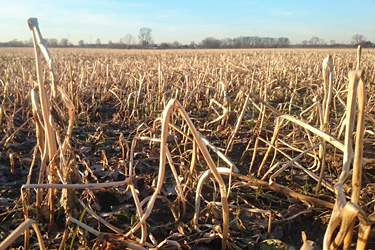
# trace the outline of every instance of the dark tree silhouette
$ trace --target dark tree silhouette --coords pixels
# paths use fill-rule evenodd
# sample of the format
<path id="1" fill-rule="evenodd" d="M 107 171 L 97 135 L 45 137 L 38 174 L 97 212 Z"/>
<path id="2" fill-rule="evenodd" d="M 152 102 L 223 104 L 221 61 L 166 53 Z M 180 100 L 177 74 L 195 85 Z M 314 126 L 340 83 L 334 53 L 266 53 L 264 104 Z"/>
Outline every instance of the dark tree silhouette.
<path id="1" fill-rule="evenodd" d="M 140 29 L 138 37 L 139 39 L 140 44 L 143 45 L 147 45 L 152 43 L 152 38 L 151 34 L 152 30 L 151 29 L 147 27 L 144 27 Z"/>
<path id="2" fill-rule="evenodd" d="M 366 38 L 367 39 L 364 35 L 358 34 L 356 34 L 352 36 L 352 43 L 356 44 L 360 44 L 366 42 Z"/>

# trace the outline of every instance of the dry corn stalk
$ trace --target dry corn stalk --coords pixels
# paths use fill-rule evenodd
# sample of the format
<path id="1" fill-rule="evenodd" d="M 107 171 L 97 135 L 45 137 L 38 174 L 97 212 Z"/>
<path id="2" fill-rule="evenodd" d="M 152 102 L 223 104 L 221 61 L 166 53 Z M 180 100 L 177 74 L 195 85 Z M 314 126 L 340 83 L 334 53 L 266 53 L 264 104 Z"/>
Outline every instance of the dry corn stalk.
<path id="1" fill-rule="evenodd" d="M 211 107 L 219 116 L 215 119 L 207 123 L 209 124 L 206 125 L 209 125 L 219 121 L 222 120 L 222 126 L 225 122 L 226 119 L 227 121 L 229 114 L 229 112 L 227 108 L 223 105 L 218 102 L 214 99 L 211 99 L 210 102 L 209 107 Z M 223 110 L 223 114 L 221 115 L 219 115 L 219 112 L 214 108 L 213 104 L 217 105 L 219 107 Z"/>
<path id="2" fill-rule="evenodd" d="M 74 223 L 83 228 L 89 232 L 93 234 L 99 238 L 105 235 L 105 234 L 98 231 L 87 225 L 76 219 L 72 217 L 70 217 L 68 218 L 69 222 L 70 222 Z M 123 247 L 124 247 L 127 249 L 142 250 L 146 250 L 146 248 L 140 246 L 135 242 L 128 242 L 131 241 L 126 239 L 122 241 L 121 242 Z"/>
<path id="3" fill-rule="evenodd" d="M 324 88 L 323 111 L 323 118 L 320 128 L 323 132 L 330 133 L 329 119 L 331 102 L 332 100 L 333 89 L 334 69 L 334 64 L 333 59 L 331 55 L 330 55 L 323 60 L 323 70 Z M 319 154 L 321 171 L 320 172 L 319 180 L 316 187 L 316 191 L 315 195 L 318 195 L 325 169 L 326 163 L 326 142 L 322 137 L 321 139 L 322 144 L 319 148 Z"/>
<path id="4" fill-rule="evenodd" d="M 344 242 L 344 249 L 348 249 L 352 238 L 355 217 L 358 216 L 360 221 L 357 244 L 357 249 L 365 249 L 366 244 L 371 226 L 363 210 L 358 206 L 359 194 L 361 187 L 361 181 L 363 153 L 364 118 L 364 111 L 366 99 L 366 93 L 363 78 L 363 70 L 356 70 L 349 72 L 349 80 L 347 106 L 345 140 L 345 147 L 343 161 L 343 167 L 337 183 L 335 186 L 336 200 L 335 205 L 325 235 L 323 243 L 323 250 L 336 249 Z M 349 174 L 349 169 L 353 159 L 352 139 L 354 127 L 356 104 L 356 96 L 358 99 L 358 111 L 356 137 L 356 144 L 354 156 L 352 183 L 353 187 L 351 201 L 347 203 L 343 189 L 343 186 Z M 331 240 L 334 230 L 341 224 L 340 230 L 333 243 Z"/>
<path id="5" fill-rule="evenodd" d="M 276 118 L 275 123 L 274 132 L 269 146 L 258 169 L 257 176 L 260 176 L 261 172 L 261 171 L 263 167 L 266 162 L 267 158 L 276 142 L 281 128 L 282 127 L 283 119 Z"/>
<path id="6" fill-rule="evenodd" d="M 4 250 L 8 248 L 8 246 L 18 238 L 25 231 L 29 230 L 30 226 L 32 226 L 36 234 L 38 241 L 40 250 L 41 249 L 42 250 L 46 249 L 44 245 L 42 234 L 41 234 L 37 224 L 34 220 L 31 219 L 27 219 L 21 224 L 7 237 L 0 243 L 0 250 Z"/>
<path id="7" fill-rule="evenodd" d="M 247 107 L 248 105 L 249 100 L 250 98 L 248 94 L 247 96 L 244 103 L 239 117 L 238 118 L 235 128 L 229 139 L 225 153 L 227 155 L 228 152 L 232 151 L 233 143 L 234 143 L 234 139 L 238 132 Z"/>
<path id="8" fill-rule="evenodd" d="M 74 106 L 72 102 L 69 98 L 64 89 L 59 86 L 56 88 L 55 77 L 55 69 L 53 60 L 43 39 L 39 28 L 37 18 L 29 18 L 28 25 L 33 35 L 37 71 L 39 99 L 37 97 L 35 88 L 32 90 L 31 95 L 34 119 L 36 124 L 38 145 L 41 154 L 42 160 L 38 184 L 42 183 L 47 162 L 49 162 L 48 175 L 49 183 L 55 183 L 59 177 L 61 183 L 69 183 L 69 172 L 75 170 L 75 168 L 71 168 L 72 160 L 66 158 L 70 149 L 70 138 L 73 130 L 74 120 Z M 62 100 L 68 109 L 69 118 L 69 122 L 65 138 L 61 145 L 59 138 L 59 133 L 55 128 L 54 120 L 51 111 L 51 104 L 48 97 L 47 89 L 45 85 L 45 80 L 43 79 L 41 59 L 42 55 L 47 62 L 51 80 L 51 93 L 54 99 L 56 96 L 56 89 L 61 94 Z M 50 222 L 53 223 L 53 203 L 54 189 L 50 189 L 49 205 L 50 209 Z M 37 200 L 37 207 L 40 207 L 41 194 L 38 189 Z M 55 159 L 59 151 L 60 157 L 59 166 Z M 76 172 L 74 175 L 79 176 Z M 67 195 L 63 194 L 64 198 Z"/>
<path id="9" fill-rule="evenodd" d="M 45 164 L 49 161 L 48 176 L 49 183 L 54 183 L 57 178 L 56 170 L 57 166 L 54 159 L 57 151 L 57 141 L 55 132 L 53 128 L 53 120 L 50 113 L 50 105 L 43 75 L 41 56 L 43 54 L 49 65 L 51 74 L 53 91 L 55 91 L 54 84 L 54 65 L 51 56 L 50 56 L 40 32 L 37 19 L 35 18 L 29 18 L 27 22 L 30 30 L 32 31 L 36 61 L 36 69 L 38 82 L 40 106 L 42 115 L 44 132 L 44 151 L 41 151 L 42 159 L 42 163 Z M 48 205 L 49 207 L 49 220 L 52 224 L 54 220 L 54 201 L 55 192 L 52 187 L 49 191 Z M 28 230 L 26 230 L 25 237 L 25 247 L 28 247 Z M 24 215 L 26 220 L 28 216 L 27 211 Z M 38 202 L 40 201 L 40 195 L 38 192 L 37 197 L 39 197 Z M 34 114 L 39 112 L 38 110 L 34 110 Z M 45 168 L 45 166 L 41 166 L 41 170 Z M 39 208 L 39 202 L 36 206 Z M 39 149 L 43 148 L 41 145 Z M 36 108 L 36 105 L 32 106 Z M 42 139 L 38 139 L 39 142 Z M 37 120 L 36 123 L 39 123 Z M 37 124 L 37 126 L 41 127 Z"/>
<path id="10" fill-rule="evenodd" d="M 175 99 L 171 99 L 166 106 L 163 113 L 162 124 L 160 155 L 159 173 L 158 176 L 157 186 L 153 194 L 150 198 L 144 211 L 138 223 L 126 234 L 127 236 L 135 232 L 146 220 L 149 216 L 151 212 L 157 197 L 160 192 L 164 178 L 165 170 L 166 158 L 168 153 L 167 142 L 169 123 L 174 107 L 179 111 L 184 120 L 187 124 L 196 143 L 208 165 L 216 181 L 218 182 L 221 196 L 223 219 L 222 232 L 223 230 L 222 241 L 222 250 L 226 249 L 226 245 L 228 237 L 229 231 L 229 213 L 226 186 L 207 149 L 201 138 L 201 136 L 195 127 L 187 113 L 181 104 Z"/>
<path id="11" fill-rule="evenodd" d="M 195 209 L 193 221 L 193 225 L 196 230 L 200 231 L 198 227 L 198 222 L 200 206 L 201 197 L 201 193 L 205 180 L 210 176 L 211 172 L 211 170 L 206 170 L 201 176 L 198 182 L 197 187 L 195 199 Z M 229 168 L 218 167 L 217 169 L 220 174 L 230 175 L 232 174 L 232 170 Z"/>

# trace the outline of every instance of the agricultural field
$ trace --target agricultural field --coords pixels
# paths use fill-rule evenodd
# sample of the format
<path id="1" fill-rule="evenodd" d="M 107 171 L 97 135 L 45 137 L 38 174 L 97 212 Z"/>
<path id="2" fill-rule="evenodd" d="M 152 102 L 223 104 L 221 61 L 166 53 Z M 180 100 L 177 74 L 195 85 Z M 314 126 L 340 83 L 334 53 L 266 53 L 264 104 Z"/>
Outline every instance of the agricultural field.
<path id="1" fill-rule="evenodd" d="M 160 248 L 165 249 L 296 249 L 310 244 L 302 241 L 303 233 L 321 249 L 327 228 L 332 229 L 330 242 L 342 233 L 338 231 L 354 221 L 354 229 L 348 229 L 353 247 L 367 241 L 367 249 L 375 248 L 374 210 L 375 206 L 375 49 L 362 49 L 360 60 L 356 49 L 260 49 L 238 50 L 157 50 L 49 49 L 54 65 L 42 59 L 37 71 L 34 48 L 0 48 L 0 242 L 25 221 L 36 222 L 22 236 L 14 238 L 10 246 L 16 248 L 24 246 L 34 249 L 42 246 L 36 234 L 38 230 L 47 249 L 124 249 L 128 247 L 136 249 Z M 332 218 L 338 218 L 338 228 L 333 227 Z"/>

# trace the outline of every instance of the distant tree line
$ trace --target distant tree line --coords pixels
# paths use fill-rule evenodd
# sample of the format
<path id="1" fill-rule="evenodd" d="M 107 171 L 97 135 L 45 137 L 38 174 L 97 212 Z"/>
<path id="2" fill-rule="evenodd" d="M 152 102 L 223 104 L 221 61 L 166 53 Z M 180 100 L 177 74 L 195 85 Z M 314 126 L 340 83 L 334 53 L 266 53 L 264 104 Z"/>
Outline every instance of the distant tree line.
<path id="1" fill-rule="evenodd" d="M 274 38 L 270 37 L 246 36 L 241 36 L 233 39 L 229 38 L 225 38 L 220 40 L 213 37 L 207 37 L 200 43 L 199 47 L 204 48 L 269 48 L 286 47 L 290 46 L 290 40 L 285 37 Z"/>
<path id="2" fill-rule="evenodd" d="M 318 37 L 314 36 L 309 40 L 305 40 L 301 43 L 296 45 L 296 47 L 345 47 L 349 47 L 361 45 L 363 47 L 367 47 L 367 48 L 371 47 L 375 47 L 375 43 L 371 43 L 373 42 L 367 40 L 367 39 L 364 35 L 358 34 L 352 35 L 352 39 L 351 44 L 340 43 L 335 41 L 336 40 L 330 40 L 328 44 L 325 40 Z"/>
<path id="3" fill-rule="evenodd" d="M 44 39 L 48 47 L 69 47 L 102 48 L 131 49 L 139 49 L 143 48 L 154 49 L 172 49 L 195 48 L 210 48 L 214 49 L 221 48 L 280 48 L 293 46 L 294 47 L 347 47 L 361 45 L 364 47 L 375 47 L 375 43 L 368 41 L 366 37 L 360 34 L 353 35 L 351 44 L 338 43 L 334 40 L 330 40 L 328 44 L 324 39 L 314 36 L 309 40 L 305 40 L 300 43 L 292 46 L 288 37 L 281 37 L 275 38 L 271 37 L 243 36 L 232 38 L 217 39 L 213 37 L 208 37 L 204 39 L 198 44 L 193 41 L 189 44 L 182 44 L 176 40 L 172 43 L 163 42 L 159 44 L 154 44 L 152 36 L 152 29 L 144 27 L 139 30 L 138 39 L 138 43 L 134 35 L 128 33 L 117 42 L 107 41 L 109 42 L 103 45 L 99 37 L 96 39 L 95 43 L 87 43 L 83 40 L 80 40 L 76 46 L 66 38 L 59 40 L 55 38 Z M 16 39 L 4 43 L 0 43 L 0 47 L 29 47 L 33 46 L 33 40 L 31 39 L 24 41 L 20 41 Z"/>

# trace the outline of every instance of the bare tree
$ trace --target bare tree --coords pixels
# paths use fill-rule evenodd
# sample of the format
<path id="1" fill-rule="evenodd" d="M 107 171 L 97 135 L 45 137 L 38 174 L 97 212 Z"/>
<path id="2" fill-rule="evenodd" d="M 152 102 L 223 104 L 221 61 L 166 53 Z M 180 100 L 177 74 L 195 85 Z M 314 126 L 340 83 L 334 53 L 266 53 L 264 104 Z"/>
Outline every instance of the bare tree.
<path id="1" fill-rule="evenodd" d="M 356 34 L 352 36 L 352 43 L 356 44 L 360 44 L 365 42 L 367 38 L 363 35 L 359 34 Z"/>
<path id="2" fill-rule="evenodd" d="M 201 46 L 204 48 L 219 48 L 221 45 L 221 41 L 213 37 L 208 37 L 203 40 L 202 39 Z"/>
<path id="3" fill-rule="evenodd" d="M 173 44 L 172 44 L 174 48 L 178 48 L 182 45 L 177 41 L 174 41 Z"/>
<path id="4" fill-rule="evenodd" d="M 60 46 L 64 47 L 68 47 L 69 45 L 69 40 L 66 38 L 62 38 L 60 41 Z"/>
<path id="5" fill-rule="evenodd" d="M 96 45 L 99 46 L 101 45 L 101 41 L 98 37 L 96 40 Z"/>
<path id="6" fill-rule="evenodd" d="M 129 45 L 131 45 L 135 43 L 134 40 L 135 40 L 132 34 L 128 33 L 129 34 L 126 34 L 124 38 L 122 38 L 120 42 L 122 41 L 122 43 Z"/>
<path id="7" fill-rule="evenodd" d="M 45 39 L 45 40 L 47 44 L 47 46 L 52 47 L 56 47 L 58 44 L 58 40 L 55 38 L 51 38 L 49 39 Z"/>
<path id="8" fill-rule="evenodd" d="M 277 40 L 277 45 L 282 46 L 280 47 L 285 47 L 290 45 L 290 41 L 289 38 L 283 37 L 279 37 Z"/>
<path id="9" fill-rule="evenodd" d="M 221 40 L 221 43 L 223 47 L 228 47 L 232 46 L 233 40 L 234 39 L 229 38 L 225 38 Z"/>
<path id="10" fill-rule="evenodd" d="M 313 36 L 309 41 L 310 45 L 315 46 L 319 44 L 321 40 L 319 37 Z"/>
<path id="11" fill-rule="evenodd" d="M 144 45 L 148 45 L 148 44 L 152 43 L 152 38 L 151 34 L 152 30 L 151 29 L 147 27 L 144 27 L 140 29 L 138 37 L 139 39 L 140 44 Z"/>
<path id="12" fill-rule="evenodd" d="M 78 43 L 79 47 L 84 47 L 84 40 L 80 40 Z"/>

